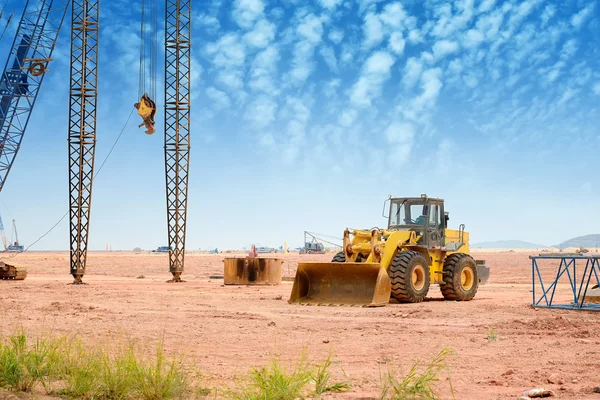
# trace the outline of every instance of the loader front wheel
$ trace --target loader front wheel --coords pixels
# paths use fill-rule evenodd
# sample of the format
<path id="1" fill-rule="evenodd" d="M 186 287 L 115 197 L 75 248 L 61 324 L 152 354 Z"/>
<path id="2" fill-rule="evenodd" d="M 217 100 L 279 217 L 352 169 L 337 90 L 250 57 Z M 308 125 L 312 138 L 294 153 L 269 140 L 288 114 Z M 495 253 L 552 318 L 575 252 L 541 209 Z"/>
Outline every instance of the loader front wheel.
<path id="1" fill-rule="evenodd" d="M 333 257 L 332 262 L 346 262 L 346 258 L 344 252 L 339 252 Z M 358 254 L 356 258 L 356 262 L 362 262 L 365 258 L 362 254 Z"/>
<path id="2" fill-rule="evenodd" d="M 346 260 L 346 258 L 344 252 L 339 252 L 333 257 L 332 262 L 345 262 Z"/>
<path id="3" fill-rule="evenodd" d="M 394 258 L 389 269 L 389 274 L 392 286 L 392 296 L 399 302 L 404 302 L 417 303 L 423 301 L 429 290 L 430 282 L 429 266 L 424 256 L 420 253 L 416 251 L 404 251 L 397 254 Z"/>
<path id="4" fill-rule="evenodd" d="M 440 286 L 443 296 L 446 300 L 467 301 L 473 299 L 478 289 L 479 278 L 476 263 L 470 255 L 459 253 L 455 253 L 447 257 L 444 263 L 443 272 L 443 282 Z"/>

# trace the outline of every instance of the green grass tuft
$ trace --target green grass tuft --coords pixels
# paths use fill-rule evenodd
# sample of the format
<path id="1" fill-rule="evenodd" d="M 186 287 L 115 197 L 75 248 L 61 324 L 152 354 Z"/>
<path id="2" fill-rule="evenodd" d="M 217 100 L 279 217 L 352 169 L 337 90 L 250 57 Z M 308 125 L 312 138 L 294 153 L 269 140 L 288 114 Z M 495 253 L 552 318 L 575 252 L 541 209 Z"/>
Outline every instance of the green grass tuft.
<path id="1" fill-rule="evenodd" d="M 446 369 L 445 358 L 453 352 L 448 349 L 443 349 L 432 361 L 423 368 L 420 368 L 422 364 L 421 361 L 417 361 L 412 367 L 406 376 L 399 378 L 393 373 L 389 371 L 382 377 L 382 390 L 381 399 L 398 400 L 436 400 L 441 398 L 433 386 L 438 380 L 438 375 L 442 369 Z M 452 385 L 450 380 L 450 389 L 453 393 Z"/>
<path id="2" fill-rule="evenodd" d="M 15 391 L 31 392 L 36 384 L 43 382 L 45 377 L 48 376 L 51 366 L 52 355 L 55 350 L 53 343 L 47 341 L 43 339 L 37 339 L 32 345 L 28 345 L 27 338 L 23 332 L 19 331 L 14 335 L 9 337 L 8 340 L 0 341 L 0 387 Z"/>
<path id="3" fill-rule="evenodd" d="M 145 400 L 155 400 L 179 398 L 183 397 L 188 390 L 188 379 L 181 362 L 167 359 L 164 354 L 162 341 L 158 345 L 154 360 L 136 363 L 136 369 L 137 391 L 140 397 Z"/>
<path id="4" fill-rule="evenodd" d="M 497 333 L 496 329 L 490 327 L 489 330 L 487 338 L 488 342 L 488 343 L 496 340 L 498 336 L 497 337 Z"/>
<path id="5" fill-rule="evenodd" d="M 260 368 L 252 368 L 246 380 L 240 383 L 239 388 L 225 392 L 225 397 L 237 400 L 292 400 L 317 397 L 328 392 L 344 392 L 350 390 L 350 385 L 345 382 L 331 382 L 331 374 L 329 370 L 332 364 L 331 353 L 323 363 L 317 364 L 311 364 L 306 357 L 306 351 L 303 351 L 302 355 L 291 370 L 282 366 L 278 358 L 274 357 L 267 366 Z"/>
<path id="6" fill-rule="evenodd" d="M 315 387 L 314 394 L 319 395 L 329 392 L 334 392 L 338 393 L 345 392 L 351 389 L 351 387 L 348 382 L 340 382 L 330 383 L 331 376 L 330 367 L 332 363 L 331 359 L 333 354 L 329 354 L 329 355 L 325 361 L 319 365 L 318 364 L 313 372 L 313 379 L 315 383 Z"/>

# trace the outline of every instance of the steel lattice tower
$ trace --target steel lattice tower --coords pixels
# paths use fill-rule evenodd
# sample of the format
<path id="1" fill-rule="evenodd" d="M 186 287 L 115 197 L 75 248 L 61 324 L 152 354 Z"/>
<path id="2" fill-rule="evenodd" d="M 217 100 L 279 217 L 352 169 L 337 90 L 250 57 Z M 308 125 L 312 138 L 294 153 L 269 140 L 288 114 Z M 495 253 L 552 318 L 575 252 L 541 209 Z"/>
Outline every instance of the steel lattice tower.
<path id="1" fill-rule="evenodd" d="M 69 179 L 70 201 L 70 267 L 71 273 L 75 279 L 74 283 L 80 283 L 85 272 L 88 242 L 96 136 L 97 76 L 99 21 L 99 0 L 72 0 L 71 59 L 70 86 L 69 135 Z"/>
<path id="2" fill-rule="evenodd" d="M 191 0 L 166 0 L 165 33 L 165 156 L 167 211 L 170 271 L 173 275 L 173 282 L 180 282 L 184 267 L 188 186 L 189 157 L 190 145 L 190 83 L 191 17 Z"/>
<path id="3" fill-rule="evenodd" d="M 29 0 L 25 4 L 23 15 L 19 23 L 13 44 L 0 82 L 0 191 L 2 190 L 20 147 L 29 120 L 55 46 L 56 41 L 68 7 L 69 0 L 37 0 L 31 8 Z"/>

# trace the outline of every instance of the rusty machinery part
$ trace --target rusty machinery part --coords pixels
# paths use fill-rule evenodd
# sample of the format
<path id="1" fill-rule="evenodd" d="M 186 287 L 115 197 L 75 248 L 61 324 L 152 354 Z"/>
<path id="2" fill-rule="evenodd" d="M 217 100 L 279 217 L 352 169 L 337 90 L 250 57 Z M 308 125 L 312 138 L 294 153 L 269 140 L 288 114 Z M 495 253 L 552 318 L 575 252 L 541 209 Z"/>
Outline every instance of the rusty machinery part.
<path id="1" fill-rule="evenodd" d="M 182 283 L 187 282 L 181 278 L 181 272 L 176 272 L 174 273 L 173 274 L 173 278 L 167 281 L 167 283 Z"/>
<path id="2" fill-rule="evenodd" d="M 227 258 L 223 260 L 224 264 L 224 285 L 279 285 L 281 282 L 281 267 L 283 263 L 283 259 L 269 258 L 264 258 L 249 256 L 245 258 Z"/>
<path id="3" fill-rule="evenodd" d="M 37 61 L 38 62 L 34 62 L 29 66 L 28 70 L 31 75 L 36 77 L 41 75 L 48 71 L 46 67 L 43 62 Z"/>
<path id="4" fill-rule="evenodd" d="M 13 264 L 9 264 L 4 262 L 0 262 L 0 280 L 24 280 L 27 276 L 27 271 L 26 267 L 19 265 Z"/>
<path id="5" fill-rule="evenodd" d="M 71 31 L 69 123 L 68 128 L 69 168 L 68 181 L 69 185 L 70 253 L 70 273 L 75 278 L 73 284 L 80 284 L 86 269 L 91 214 L 96 140 L 98 70 L 99 1 L 73 0 L 71 4 Z"/>
<path id="6" fill-rule="evenodd" d="M 74 281 L 73 279 L 72 285 L 83 285 L 87 284 L 81 279 L 83 279 L 83 275 L 81 274 L 73 274 Z"/>

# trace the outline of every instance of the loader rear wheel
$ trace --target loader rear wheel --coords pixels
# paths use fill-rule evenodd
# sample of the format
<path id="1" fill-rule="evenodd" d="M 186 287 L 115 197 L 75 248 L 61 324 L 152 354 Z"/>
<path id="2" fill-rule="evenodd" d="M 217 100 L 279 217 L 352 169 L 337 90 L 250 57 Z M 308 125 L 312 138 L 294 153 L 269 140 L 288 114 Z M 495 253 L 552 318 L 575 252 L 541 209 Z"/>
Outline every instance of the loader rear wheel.
<path id="1" fill-rule="evenodd" d="M 444 263 L 443 272 L 443 282 L 440 286 L 444 298 L 448 300 L 467 301 L 473 299 L 478 289 L 479 279 L 476 263 L 470 255 L 459 253 L 455 253 L 447 257 Z"/>
<path id="2" fill-rule="evenodd" d="M 428 263 L 423 255 L 416 251 L 405 251 L 397 254 L 394 258 L 389 269 L 389 274 L 392 286 L 392 295 L 397 301 L 402 302 L 418 303 L 423 301 L 428 292 L 430 284 L 430 276 Z"/>

